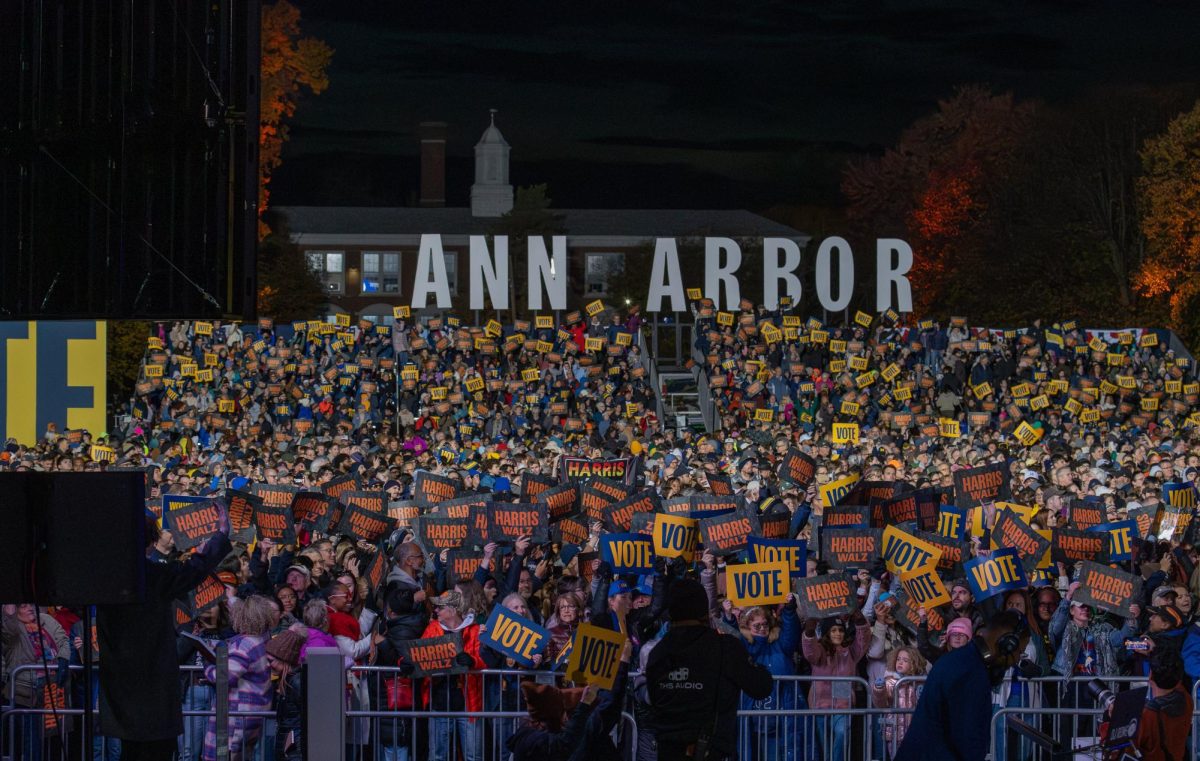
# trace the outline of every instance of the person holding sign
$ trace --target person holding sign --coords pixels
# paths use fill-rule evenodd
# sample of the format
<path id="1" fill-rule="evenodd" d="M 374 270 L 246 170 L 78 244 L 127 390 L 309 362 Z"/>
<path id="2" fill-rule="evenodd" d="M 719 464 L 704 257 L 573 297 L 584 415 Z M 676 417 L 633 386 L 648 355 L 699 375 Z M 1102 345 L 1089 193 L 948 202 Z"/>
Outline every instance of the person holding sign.
<path id="1" fill-rule="evenodd" d="M 803 655 L 811 666 L 813 676 L 852 677 L 858 674 L 858 665 L 866 654 L 871 640 L 868 622 L 860 610 L 850 618 L 856 627 L 853 642 L 846 643 L 846 624 L 843 619 L 832 619 L 825 622 L 819 640 L 817 636 L 818 621 L 814 618 L 807 619 L 802 640 Z M 849 727 L 847 716 L 843 714 L 817 718 L 815 725 L 818 747 L 823 757 L 834 759 L 845 758 L 845 746 Z M 810 693 L 810 706 L 815 709 L 848 709 L 853 707 L 852 685 L 847 681 L 816 681 Z"/>
<path id="2" fill-rule="evenodd" d="M 771 608 L 756 606 L 744 611 L 740 620 L 741 635 L 753 662 L 765 668 L 774 676 L 795 676 L 795 656 L 799 647 L 801 627 L 795 595 L 788 593 L 777 623 Z M 761 719 L 751 718 L 741 739 L 740 757 L 748 761 L 756 758 L 767 759 L 794 759 L 799 748 L 804 747 L 800 722 L 795 716 L 782 719 L 771 717 Z M 808 708 L 804 696 L 790 684 L 777 682 L 775 688 L 767 698 L 759 700 L 742 695 L 740 710 L 782 709 L 789 710 Z M 781 745 L 788 750 L 782 753 Z"/>
<path id="3" fill-rule="evenodd" d="M 627 641 L 622 651 L 620 665 L 611 690 L 602 690 L 592 683 L 581 689 L 562 690 L 552 685 L 524 682 L 521 686 L 529 716 L 505 742 L 506 749 L 512 753 L 513 761 L 563 761 L 573 758 L 596 759 L 600 761 L 620 761 L 622 756 L 612 742 L 611 733 L 620 717 L 633 646 Z"/>
<path id="4" fill-rule="evenodd" d="M 683 579 L 673 584 L 668 602 L 669 630 L 651 652 L 644 670 L 651 704 L 654 710 L 654 730 L 658 743 L 658 761 L 717 758 L 736 755 L 738 744 L 737 712 L 739 696 L 743 691 L 752 699 L 761 700 L 769 695 L 773 687 L 770 671 L 750 661 L 745 646 L 737 638 L 720 635 L 709 626 L 707 597 L 702 585 L 691 579 Z"/>
<path id="5" fill-rule="evenodd" d="M 465 613 L 462 594 L 452 590 L 431 600 L 435 616 L 422 635 L 422 639 L 435 639 L 454 631 L 462 635 L 463 651 L 454 658 L 456 666 L 476 671 L 484 669 L 486 665 L 480 656 L 479 625 L 474 619 L 474 613 Z M 474 718 L 435 718 L 430 720 L 429 733 L 429 761 L 450 761 L 455 747 L 461 750 L 464 761 L 481 761 L 483 754 L 483 742 L 482 725 Z M 425 682 L 422 702 L 428 710 L 447 712 L 479 712 L 483 710 L 483 683 L 480 674 L 452 674 L 444 676 L 435 676 Z"/>

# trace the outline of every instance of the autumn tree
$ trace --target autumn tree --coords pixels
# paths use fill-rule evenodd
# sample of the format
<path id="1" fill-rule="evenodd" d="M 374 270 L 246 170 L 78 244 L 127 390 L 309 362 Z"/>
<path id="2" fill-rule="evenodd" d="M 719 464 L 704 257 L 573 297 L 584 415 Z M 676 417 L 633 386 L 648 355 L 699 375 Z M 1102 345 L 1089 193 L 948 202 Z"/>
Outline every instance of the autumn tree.
<path id="1" fill-rule="evenodd" d="M 261 219 L 269 203 L 269 185 L 272 173 L 282 162 L 282 146 L 288 139 L 288 126 L 285 120 L 294 115 L 302 90 L 318 95 L 330 84 L 326 71 L 335 51 L 317 38 L 301 36 L 300 11 L 287 0 L 278 0 L 272 3 L 263 3 L 261 20 L 261 67 L 259 193 L 258 204 L 260 241 L 271 231 Z"/>
<path id="2" fill-rule="evenodd" d="M 1016 102 L 1010 93 L 997 95 L 978 85 L 959 88 L 949 99 L 939 102 L 937 112 L 914 123 L 901 136 L 896 146 L 877 158 L 852 162 L 844 172 L 842 189 L 850 204 L 847 215 L 858 239 L 894 236 L 906 238 L 914 247 L 913 286 L 916 311 L 923 314 L 978 306 L 980 285 L 988 282 L 990 234 L 989 208 L 997 178 L 1003 178 L 1015 163 L 1015 149 L 1028 127 L 1033 111 L 1032 104 Z"/>
<path id="3" fill-rule="evenodd" d="M 1162 134 L 1147 140 L 1141 152 L 1144 173 L 1139 182 L 1142 233 L 1146 237 L 1147 256 L 1137 274 L 1135 281 L 1140 292 L 1149 298 L 1165 300 L 1172 326 L 1192 341 L 1200 335 L 1200 191 L 1200 101 L 1192 109 L 1175 118 Z"/>

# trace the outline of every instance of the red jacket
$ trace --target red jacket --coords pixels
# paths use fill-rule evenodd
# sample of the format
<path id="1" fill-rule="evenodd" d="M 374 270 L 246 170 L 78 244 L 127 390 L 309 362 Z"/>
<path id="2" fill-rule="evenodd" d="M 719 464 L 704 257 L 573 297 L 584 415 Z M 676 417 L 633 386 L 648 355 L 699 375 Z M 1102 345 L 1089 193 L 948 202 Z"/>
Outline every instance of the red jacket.
<path id="1" fill-rule="evenodd" d="M 457 676 L 459 688 L 463 690 L 465 706 L 468 712 L 477 713 L 483 711 L 483 677 L 476 673 Z M 488 668 L 481 658 L 479 636 L 480 627 L 478 623 L 473 622 L 458 630 L 462 637 L 464 652 L 472 656 L 473 660 L 472 671 L 478 671 Z M 421 638 L 434 638 L 443 636 L 448 633 L 435 618 L 430 621 Z M 422 706 L 428 708 L 430 703 L 431 680 L 425 679 L 422 688 Z M 476 720 L 471 718 L 472 723 Z"/>

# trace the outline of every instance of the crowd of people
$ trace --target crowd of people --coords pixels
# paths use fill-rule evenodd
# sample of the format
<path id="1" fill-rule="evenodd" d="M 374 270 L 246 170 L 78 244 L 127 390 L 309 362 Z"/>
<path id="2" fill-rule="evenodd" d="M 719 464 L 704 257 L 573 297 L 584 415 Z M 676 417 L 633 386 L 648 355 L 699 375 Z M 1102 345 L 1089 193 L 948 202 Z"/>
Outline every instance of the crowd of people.
<path id="1" fill-rule="evenodd" d="M 209 711 L 224 688 L 238 717 L 228 729 L 232 757 L 301 757 L 301 669 L 312 647 L 339 648 L 348 669 L 346 742 L 356 757 L 386 759 L 684 758 L 700 743 L 716 758 L 859 758 L 868 732 L 875 758 L 904 758 L 907 732 L 936 745 L 919 710 L 923 681 L 942 659 L 984 637 L 994 616 L 1015 610 L 1028 642 L 974 701 L 961 704 L 963 724 L 983 725 L 959 757 L 976 758 L 995 739 L 1006 758 L 1034 758 L 1033 746 L 988 734 L 992 713 L 1003 708 L 1094 708 L 1084 677 L 1150 676 L 1153 709 L 1169 721 L 1144 723 L 1138 739 L 1166 758 L 1187 739 L 1193 682 L 1200 677 L 1199 566 L 1192 519 L 1200 461 L 1200 389 L 1194 363 L 1168 349 L 1154 331 L 1089 332 L 1069 323 L 1000 330 L 860 313 L 842 326 L 742 303 L 741 311 L 724 312 L 694 301 L 695 370 L 712 394 L 720 425 L 715 433 L 663 426 L 643 354 L 642 318 L 603 306 L 564 317 L 465 327 L 452 317 L 412 318 L 404 309 L 389 326 L 339 317 L 290 325 L 178 322 L 151 334 L 134 394 L 110 433 L 48 430 L 39 442 L 6 442 L 0 469 L 47 471 L 144 470 L 147 486 L 148 558 L 157 565 L 190 562 L 222 595 L 178 595 L 176 662 L 190 666 L 176 691 L 185 710 Z M 652 573 L 626 574 L 599 553 L 606 536 L 638 531 L 631 521 L 584 503 L 589 480 L 566 472 L 569 461 L 622 463 L 624 496 L 649 493 L 658 509 L 703 496 L 724 496 L 762 538 L 807 541 L 803 578 L 847 579 L 851 601 L 835 615 L 816 615 L 797 587 L 780 603 L 738 606 L 728 570 L 754 559 L 744 541 L 732 550 L 702 545 L 691 559 L 658 557 Z M 371 537 L 295 514 L 286 541 L 254 530 L 179 550 L 169 513 L 192 497 L 228 505 L 237 494 L 322 494 L 348 505 L 347 491 L 377 495 L 388 512 L 388 531 Z M 13 605 L 3 615 L 5 702 L 20 709 L 90 702 L 66 666 L 80 662 L 79 610 Z M 927 609 L 915 602 L 878 542 L 871 556 L 849 563 L 826 552 L 827 535 L 894 526 L 962 553 L 936 570 L 949 599 Z M 421 522 L 452 516 L 440 502 L 474 496 L 484 514 L 496 505 L 537 503 L 557 483 L 577 483 L 574 501 L 548 515 L 549 529 L 506 538 L 473 533 L 463 546 L 438 544 Z M 1060 551 L 1058 537 L 1129 521 L 1137 525 L 1128 552 L 1094 557 L 1138 581 L 1136 596 L 1120 614 L 1081 591 L 1084 562 Z M 1029 563 L 1023 584 L 980 598 L 962 565 L 1005 548 L 992 542 L 1013 518 L 1051 542 Z M 583 622 L 622 634 L 626 642 L 611 689 L 584 686 L 567 668 Z M 548 646 L 526 663 L 487 643 L 487 623 L 497 606 L 547 630 Z M 77 729 L 26 714 L 11 722 L 19 758 L 34 758 Z M 188 715 L 178 733 L 178 758 L 216 758 L 215 720 Z M 413 643 L 449 636 L 460 645 L 445 669 L 428 673 L 412 656 Z M 979 499 L 955 477 L 989 468 L 1000 472 L 1002 498 Z M 933 498 L 936 510 L 912 521 L 891 519 L 890 504 L 912 493 Z M 229 685 L 218 685 L 201 643 L 228 642 Z M 119 758 L 122 729 L 103 718 L 95 758 Z M 625 711 L 638 723 L 637 747 L 618 748 L 611 737 Z M 1097 732 L 1077 719 L 1042 723 L 1054 735 Z M 679 676 L 690 652 L 711 674 Z M 962 507 L 962 529 L 945 529 L 939 515 Z M 419 489 L 430 476 L 449 489 L 437 499 Z M 379 716 L 416 710 L 444 714 L 427 720 Z M 864 719 L 851 708 L 893 708 Z M 490 712 L 527 713 L 485 721 Z M 856 509 L 864 522 L 841 522 Z"/>

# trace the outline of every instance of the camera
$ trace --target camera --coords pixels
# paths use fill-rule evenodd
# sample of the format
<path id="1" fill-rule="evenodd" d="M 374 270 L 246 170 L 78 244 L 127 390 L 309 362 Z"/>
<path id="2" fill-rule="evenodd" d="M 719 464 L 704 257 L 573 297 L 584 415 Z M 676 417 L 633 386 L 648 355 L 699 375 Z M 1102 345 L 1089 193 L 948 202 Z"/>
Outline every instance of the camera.
<path id="1" fill-rule="evenodd" d="M 1100 707 L 1106 710 L 1110 708 L 1116 698 L 1115 694 L 1100 678 L 1095 678 L 1085 683 L 1086 689 Z"/>

